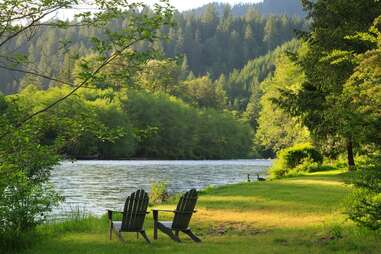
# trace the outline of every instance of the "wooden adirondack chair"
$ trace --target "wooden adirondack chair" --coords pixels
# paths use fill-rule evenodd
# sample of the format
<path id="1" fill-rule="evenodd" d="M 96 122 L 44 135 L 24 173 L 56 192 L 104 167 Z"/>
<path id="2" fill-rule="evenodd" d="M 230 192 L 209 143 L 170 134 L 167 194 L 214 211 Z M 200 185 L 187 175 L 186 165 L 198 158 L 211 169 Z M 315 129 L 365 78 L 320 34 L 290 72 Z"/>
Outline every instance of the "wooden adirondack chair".
<path id="1" fill-rule="evenodd" d="M 155 209 L 153 210 L 154 224 L 154 239 L 157 240 L 158 238 L 158 228 L 172 239 L 177 242 L 181 242 L 179 236 L 180 231 L 188 235 L 193 241 L 198 242 L 202 241 L 195 235 L 193 233 L 189 227 L 189 223 L 193 214 L 197 211 L 194 210 L 197 201 L 198 195 L 196 190 L 192 189 L 184 194 L 180 199 L 178 204 L 176 210 L 161 210 Z M 173 221 L 158 221 L 159 211 L 164 212 L 173 212 L 174 216 Z"/>
<path id="2" fill-rule="evenodd" d="M 140 233 L 148 243 L 151 243 L 144 229 L 144 221 L 147 213 L 148 215 L 147 209 L 149 200 L 148 195 L 144 190 L 138 190 L 130 195 L 126 200 L 123 212 L 108 210 L 108 217 L 110 225 L 109 234 L 110 241 L 112 238 L 112 231 L 115 231 L 121 241 L 125 241 L 122 236 L 122 232 L 136 232 L 138 237 Z M 122 213 L 122 221 L 113 221 L 113 213 Z"/>

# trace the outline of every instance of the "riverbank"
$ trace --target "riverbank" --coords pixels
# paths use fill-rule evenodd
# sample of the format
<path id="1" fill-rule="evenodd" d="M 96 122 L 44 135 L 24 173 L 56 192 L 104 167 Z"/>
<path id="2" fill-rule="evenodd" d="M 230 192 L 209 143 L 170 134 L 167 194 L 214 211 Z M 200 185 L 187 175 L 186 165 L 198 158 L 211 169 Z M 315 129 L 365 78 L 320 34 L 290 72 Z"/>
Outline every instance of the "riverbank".
<path id="1" fill-rule="evenodd" d="M 331 171 L 273 181 L 240 184 L 208 189 L 201 193 L 197 208 L 199 212 L 192 219 L 192 228 L 203 240 L 203 244 L 194 244 L 183 236 L 184 244 L 178 244 L 171 241 L 164 235 L 159 235 L 159 240 L 148 246 L 142 239 L 136 239 L 135 234 L 126 234 L 127 244 L 121 244 L 115 236 L 112 242 L 108 240 L 106 218 L 88 218 L 75 220 L 53 225 L 46 225 L 38 228 L 38 234 L 32 246 L 20 253 L 26 254 L 71 253 L 91 254 L 104 253 L 215 253 L 368 253 L 378 253 L 381 248 L 381 237 L 371 232 L 358 228 L 349 221 L 343 213 L 343 203 L 350 189 L 344 183 L 345 174 L 339 171 Z M 152 214 L 150 214 L 145 223 L 150 237 L 152 238 Z M 164 208 L 174 208 L 175 201 L 162 206 Z"/>

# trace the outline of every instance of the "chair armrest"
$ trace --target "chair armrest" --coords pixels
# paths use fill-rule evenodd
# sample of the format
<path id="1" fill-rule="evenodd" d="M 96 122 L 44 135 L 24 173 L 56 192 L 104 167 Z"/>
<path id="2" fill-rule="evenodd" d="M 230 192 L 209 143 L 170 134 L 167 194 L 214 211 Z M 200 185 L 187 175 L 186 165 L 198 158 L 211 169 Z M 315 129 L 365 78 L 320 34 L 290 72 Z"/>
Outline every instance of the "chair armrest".
<path id="1" fill-rule="evenodd" d="M 157 211 L 160 212 L 158 211 L 163 212 L 176 212 L 176 210 L 167 210 L 157 209 L 153 209 L 153 211 Z"/>
<path id="2" fill-rule="evenodd" d="M 111 210 L 107 210 L 108 212 L 115 213 L 122 213 L 122 214 L 127 212 L 119 211 Z"/>
<path id="3" fill-rule="evenodd" d="M 179 211 L 175 210 L 174 213 L 186 214 L 190 214 L 198 212 L 196 211 L 198 210 L 188 211 Z"/>
<path id="4" fill-rule="evenodd" d="M 152 210 L 153 214 L 153 218 L 156 223 L 158 221 L 159 211 L 164 212 L 169 212 L 173 213 L 176 211 L 172 210 L 166 210 L 158 209 L 154 209 Z"/>
<path id="5" fill-rule="evenodd" d="M 183 212 L 175 210 L 167 210 L 157 209 L 153 209 L 152 211 L 156 212 L 154 211 L 161 212 L 166 212 L 181 213 L 195 213 L 198 211 L 196 210 L 195 210 L 191 212 Z"/>
<path id="6" fill-rule="evenodd" d="M 153 210 L 153 215 L 154 221 L 158 221 L 158 216 L 159 212 L 163 212 L 176 213 L 185 213 L 183 214 L 195 213 L 198 211 L 196 210 L 188 212 L 181 212 L 176 210 L 172 210 L 158 209 L 153 209 L 152 212 Z"/>
<path id="7" fill-rule="evenodd" d="M 112 214 L 114 213 L 127 214 L 127 212 L 117 211 L 111 210 L 107 210 L 108 216 L 109 221 L 112 221 Z"/>
<path id="8" fill-rule="evenodd" d="M 108 218 L 111 222 L 112 220 L 112 214 L 115 213 L 122 213 L 122 214 L 124 213 L 120 211 L 108 210 L 107 209 Z"/>
<path id="9" fill-rule="evenodd" d="M 120 211 L 110 210 L 108 208 L 107 212 L 110 213 L 115 213 L 126 214 L 127 212 Z"/>

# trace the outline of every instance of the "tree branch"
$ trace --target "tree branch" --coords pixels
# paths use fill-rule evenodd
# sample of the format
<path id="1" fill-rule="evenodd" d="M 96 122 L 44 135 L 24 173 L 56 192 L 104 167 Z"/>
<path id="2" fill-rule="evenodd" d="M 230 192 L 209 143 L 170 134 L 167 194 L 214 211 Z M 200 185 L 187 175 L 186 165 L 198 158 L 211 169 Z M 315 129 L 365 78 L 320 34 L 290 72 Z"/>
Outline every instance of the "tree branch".
<path id="1" fill-rule="evenodd" d="M 30 24 L 23 27 L 21 29 L 14 33 L 10 35 L 6 38 L 0 43 L 0 48 L 5 44 L 12 39 L 16 37 L 23 32 L 33 27 L 35 27 L 35 23 L 41 20 L 50 14 L 53 13 L 62 8 L 62 6 L 58 6 L 45 13 L 41 14 L 41 16 L 36 19 L 33 19 L 31 23 Z"/>
<path id="2" fill-rule="evenodd" d="M 52 77 L 39 73 L 34 71 L 19 69 L 12 67 L 7 66 L 0 64 L 0 68 L 11 71 L 16 72 L 24 73 L 26 74 L 30 74 L 39 77 L 49 80 L 54 81 L 60 83 L 69 85 L 74 86 L 74 84 L 70 82 L 65 81 Z"/>

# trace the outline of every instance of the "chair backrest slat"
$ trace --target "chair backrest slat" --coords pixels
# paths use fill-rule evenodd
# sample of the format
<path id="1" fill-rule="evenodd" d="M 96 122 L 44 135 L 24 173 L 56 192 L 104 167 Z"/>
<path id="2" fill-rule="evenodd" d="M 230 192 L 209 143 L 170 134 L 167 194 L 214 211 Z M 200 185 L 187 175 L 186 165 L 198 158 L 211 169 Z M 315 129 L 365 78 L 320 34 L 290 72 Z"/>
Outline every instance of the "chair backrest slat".
<path id="1" fill-rule="evenodd" d="M 148 204 L 148 194 L 143 190 L 138 190 L 130 195 L 127 199 L 125 205 L 121 231 L 130 231 L 139 230 L 143 229 L 144 220 L 146 215 Z"/>
<path id="2" fill-rule="evenodd" d="M 187 229 L 195 208 L 197 202 L 198 196 L 197 192 L 194 188 L 184 194 L 180 199 L 178 204 L 176 210 L 172 225 L 172 229 L 180 230 L 184 230 Z"/>

